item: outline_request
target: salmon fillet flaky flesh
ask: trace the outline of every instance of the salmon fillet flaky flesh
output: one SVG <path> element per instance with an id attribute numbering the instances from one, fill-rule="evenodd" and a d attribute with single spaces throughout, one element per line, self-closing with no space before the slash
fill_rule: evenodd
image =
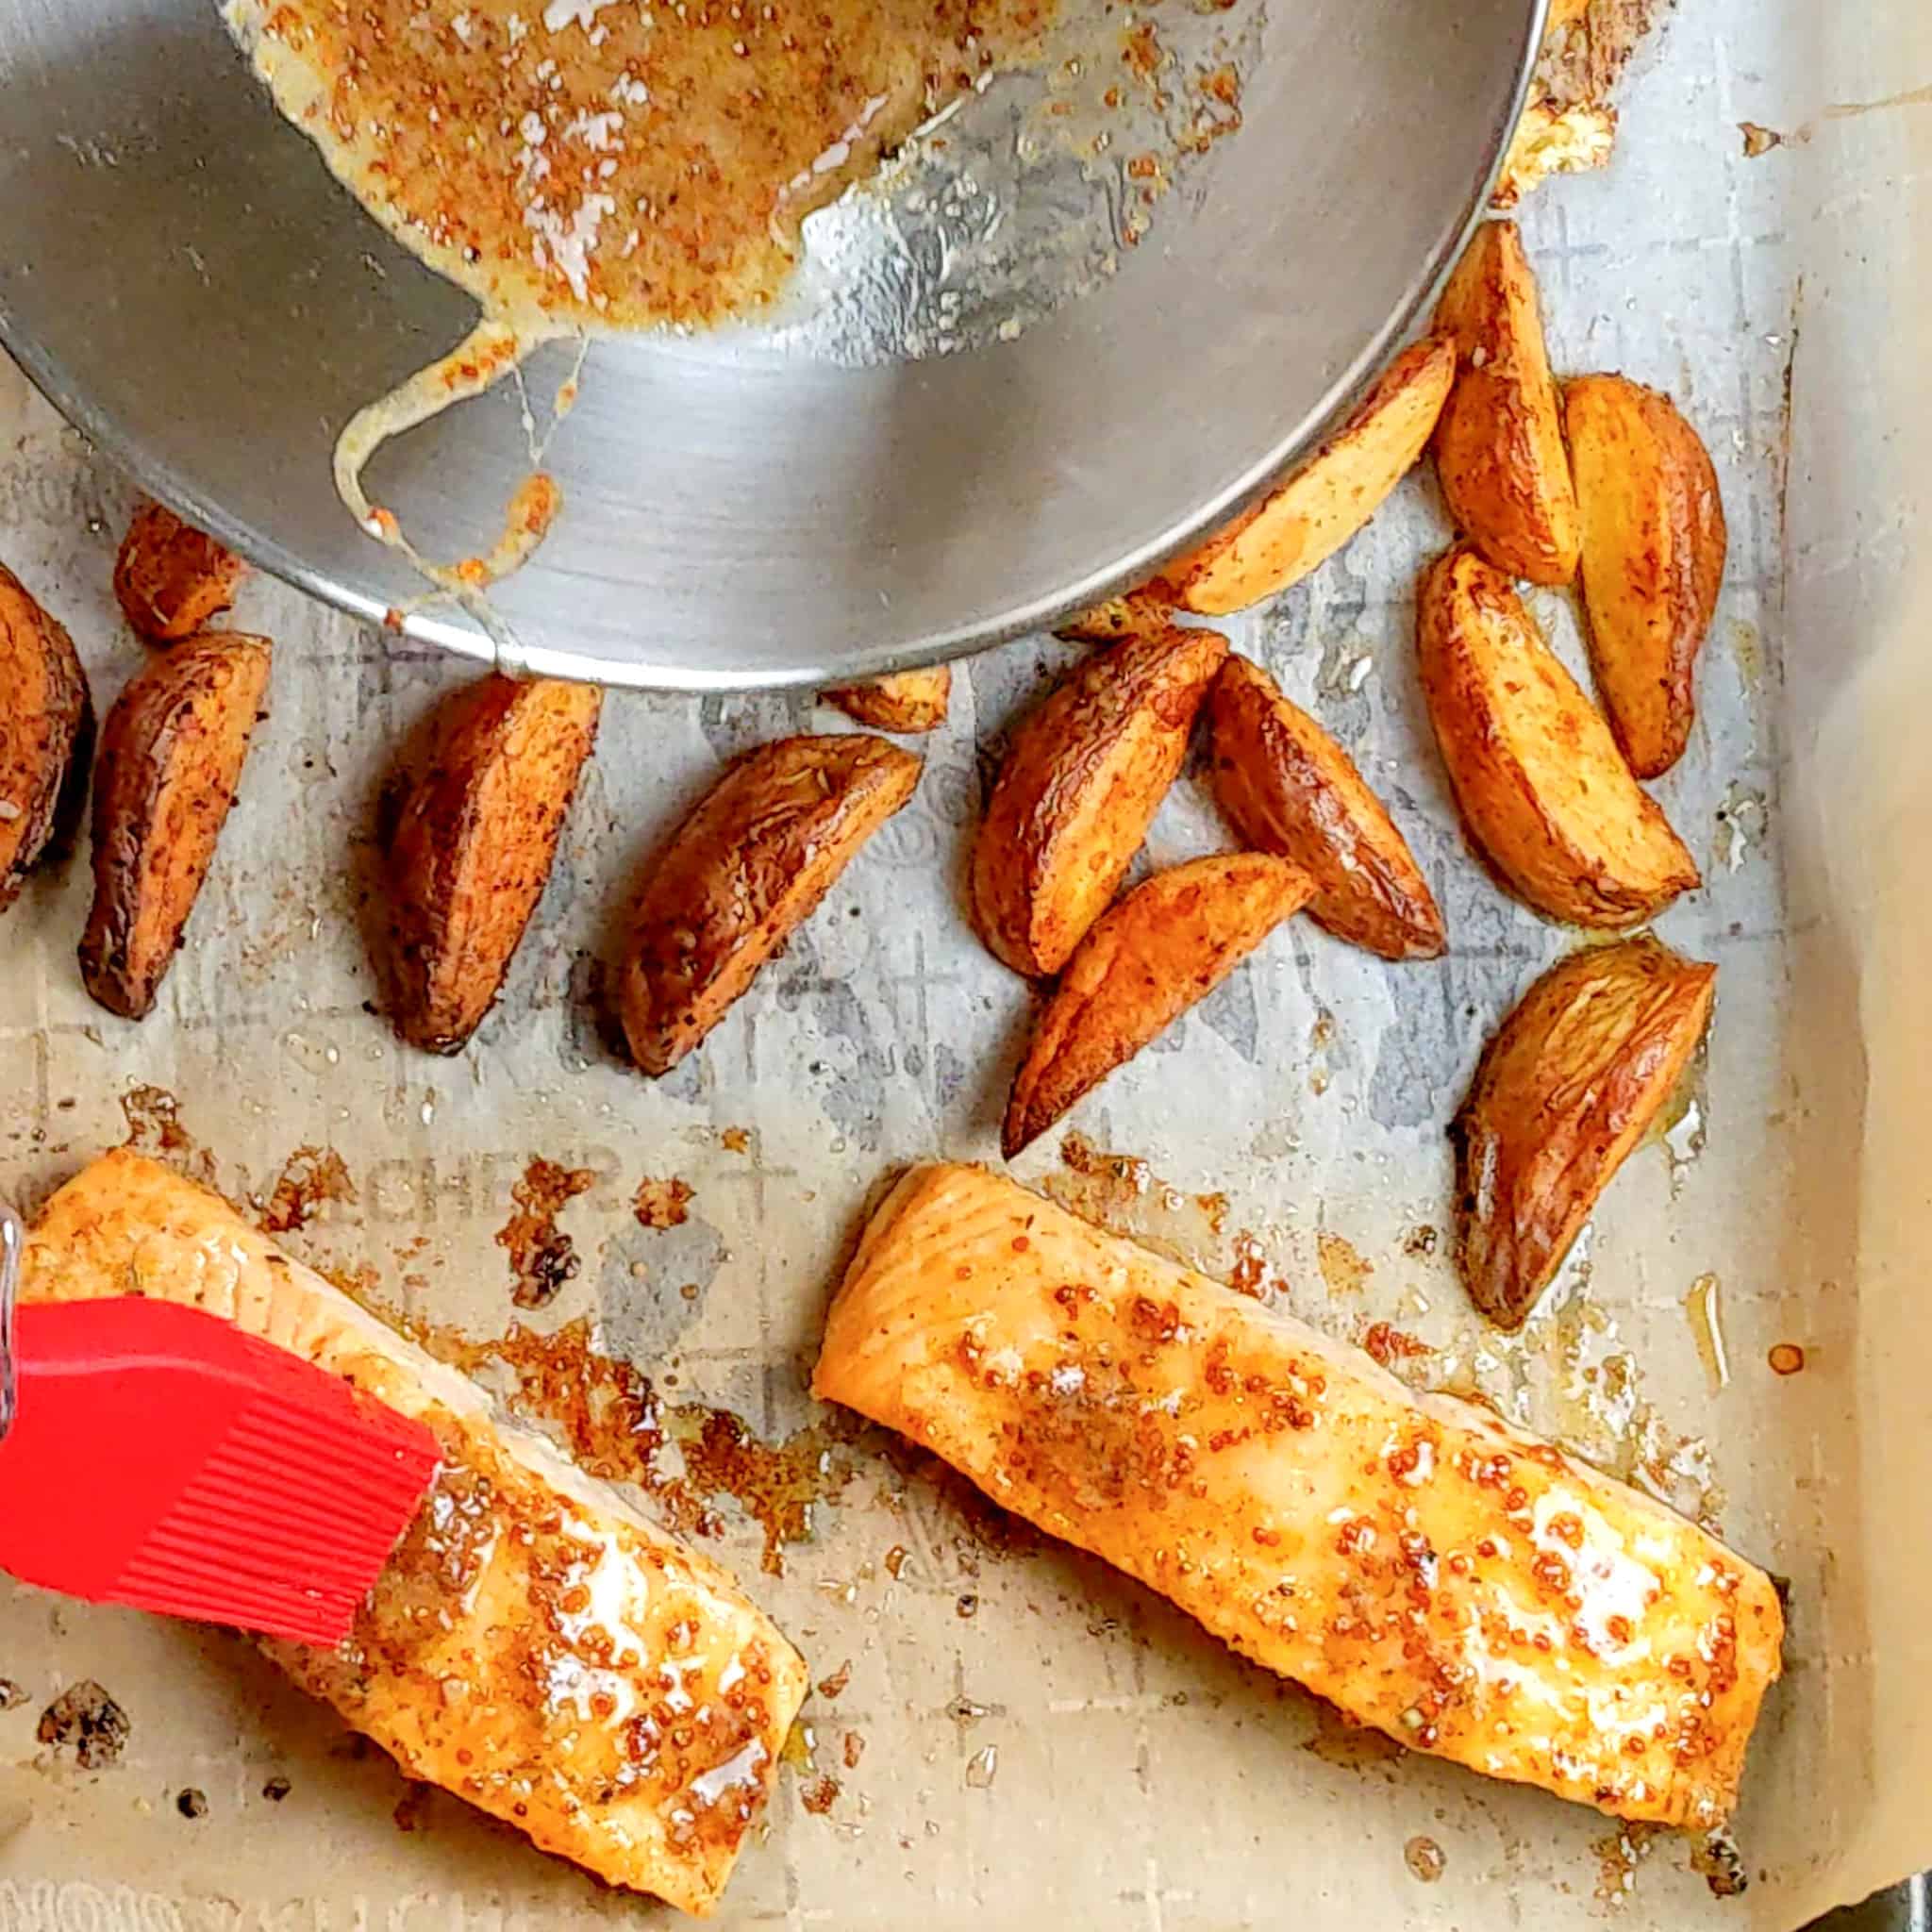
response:
<path id="1" fill-rule="evenodd" d="M 1731 1810 L 1761 1696 L 1778 1674 L 1783 1616 L 1770 1578 L 1680 1514 L 1466 1402 L 1412 1391 L 1364 1354 L 1086 1222 L 980 1168 L 946 1164 L 912 1172 L 872 1219 L 831 1310 L 813 1390 L 938 1453 L 1008 1509 L 1120 1567 L 1187 1610 L 1235 1649 L 1407 1745 L 1636 1821 L 1710 1828 Z"/>
<path id="2" fill-rule="evenodd" d="M 430 1427 L 442 1449 L 442 1470 L 341 1647 L 329 1652 L 270 1641 L 262 1645 L 297 1683 L 389 1752 L 408 1776 L 445 1788 L 611 1884 L 651 1893 L 697 1915 L 713 1909 L 775 1776 L 780 1751 L 808 1688 L 805 1662 L 723 1568 L 668 1537 L 610 1488 L 585 1475 L 539 1437 L 496 1419 L 489 1397 L 278 1248 L 213 1194 L 125 1148 L 96 1160 L 53 1197 L 28 1242 L 24 1299 L 68 1302 L 140 1293 L 201 1307 L 317 1364 Z"/>

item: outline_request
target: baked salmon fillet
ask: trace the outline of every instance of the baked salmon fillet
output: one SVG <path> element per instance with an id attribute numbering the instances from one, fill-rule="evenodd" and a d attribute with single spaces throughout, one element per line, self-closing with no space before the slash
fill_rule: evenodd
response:
<path id="1" fill-rule="evenodd" d="M 23 1295 L 31 1302 L 146 1295 L 204 1308 L 310 1360 L 429 1426 L 442 1447 L 443 1468 L 341 1645 L 332 1653 L 273 1641 L 263 1646 L 297 1683 L 389 1752 L 408 1775 L 446 1789 L 612 1884 L 647 1891 L 698 1915 L 714 1907 L 775 1774 L 780 1749 L 808 1688 L 804 1661 L 722 1568 L 668 1538 L 610 1488 L 586 1476 L 540 1439 L 495 1420 L 490 1398 L 275 1246 L 216 1196 L 125 1149 L 97 1160 L 54 1196 L 29 1240 Z"/>
<path id="2" fill-rule="evenodd" d="M 950 1165 L 915 1170 L 877 1208 L 830 1312 L 814 1391 L 929 1447 L 1009 1510 L 1118 1566 L 1183 1607 L 1236 1649 L 1407 1745 L 1635 1820 L 1711 1827 L 1731 1809 L 1760 1697 L 1779 1673 L 1782 1612 L 1770 1578 L 1668 1507 L 1458 1399 L 1413 1393 L 1365 1354 L 1089 1224 L 981 1168 Z"/>

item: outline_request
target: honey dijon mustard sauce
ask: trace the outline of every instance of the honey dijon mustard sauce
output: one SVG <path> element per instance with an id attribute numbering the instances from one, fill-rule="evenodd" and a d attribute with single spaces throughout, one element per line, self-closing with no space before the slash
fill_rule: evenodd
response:
<path id="1" fill-rule="evenodd" d="M 1051 0 L 227 0 L 225 15 L 286 116 L 313 139 L 332 170 L 404 244 L 482 303 L 484 319 L 462 345 L 354 417 L 336 447 L 335 486 L 349 513 L 477 620 L 502 653 L 515 643 L 486 593 L 538 548 L 562 503 L 555 482 L 534 466 L 490 550 L 445 565 L 420 556 L 391 511 L 368 502 L 361 475 L 382 443 L 488 388 L 545 341 L 648 326 L 705 326 L 769 305 L 795 263 L 804 216 L 836 197 L 923 123 L 1033 47 Z"/>
<path id="2" fill-rule="evenodd" d="M 285 113 L 315 141 L 334 171 L 400 240 L 528 339 L 567 330 L 708 325 L 769 303 L 793 265 L 802 219 L 874 168 L 881 156 L 989 73 L 1024 56 L 1049 13 L 1046 0 L 229 0 L 228 16 Z"/>
<path id="3" fill-rule="evenodd" d="M 530 429 L 532 469 L 507 503 L 503 529 L 489 552 L 444 565 L 424 558 L 405 535 L 393 511 L 370 502 L 362 477 L 367 465 L 383 443 L 490 388 L 549 335 L 526 339 L 512 327 L 486 317 L 457 348 L 354 416 L 338 440 L 334 455 L 334 482 L 340 500 L 367 533 L 405 555 L 421 575 L 471 613 L 502 651 L 513 642 L 487 598 L 488 586 L 520 567 L 540 545 L 561 507 L 561 491 L 541 465 L 543 451 Z M 558 395 L 555 416 L 558 422 L 575 401 L 577 378 L 575 373 Z"/>

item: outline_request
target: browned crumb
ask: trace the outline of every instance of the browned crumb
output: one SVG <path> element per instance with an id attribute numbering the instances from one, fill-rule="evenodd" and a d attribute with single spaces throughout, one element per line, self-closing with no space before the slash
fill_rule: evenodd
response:
<path id="1" fill-rule="evenodd" d="M 80 1680 L 60 1694 L 41 1713 L 36 1733 L 38 1742 L 58 1750 L 70 1749 L 82 1770 L 102 1770 L 118 1761 L 131 1735 L 131 1722 L 125 1711 L 96 1681 Z"/>
<path id="2" fill-rule="evenodd" d="M 687 1208 L 693 1195 L 691 1187 L 680 1178 L 658 1179 L 648 1176 L 640 1181 L 634 1198 L 634 1216 L 642 1227 L 656 1231 L 667 1230 L 684 1224 L 688 1218 Z"/>
<path id="3" fill-rule="evenodd" d="M 508 1251 L 515 1283 L 512 1299 L 518 1307 L 536 1308 L 546 1306 L 579 1270 L 580 1262 L 570 1237 L 557 1228 L 557 1217 L 569 1201 L 593 1186 L 597 1175 L 589 1169 L 571 1170 L 536 1156 L 511 1191 L 516 1208 L 495 1241 Z"/>
<path id="4" fill-rule="evenodd" d="M 306 1145 L 297 1148 L 288 1158 L 262 1213 L 261 1225 L 265 1232 L 279 1234 L 302 1229 L 323 1205 L 333 1202 L 352 1206 L 358 1202 L 358 1192 L 341 1156 L 333 1149 Z"/>
<path id="5" fill-rule="evenodd" d="M 1377 1321 L 1371 1324 L 1361 1337 L 1360 1346 L 1385 1368 L 1391 1367 L 1397 1359 L 1421 1357 L 1435 1353 L 1429 1344 L 1384 1321 Z"/>

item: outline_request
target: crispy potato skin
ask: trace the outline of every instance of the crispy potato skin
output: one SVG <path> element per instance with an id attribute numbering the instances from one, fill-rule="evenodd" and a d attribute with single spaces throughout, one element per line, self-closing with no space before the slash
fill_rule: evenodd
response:
<path id="1" fill-rule="evenodd" d="M 1715 992 L 1716 967 L 1685 958 L 1648 935 L 1572 954 L 1535 981 L 1488 1046 L 1470 1092 L 1450 1128 L 1457 1167 L 1458 1263 L 1470 1296 L 1486 1316 L 1507 1328 L 1518 1328 L 1562 1260 L 1602 1192 L 1666 1101 L 1705 1032 Z"/>
<path id="2" fill-rule="evenodd" d="M 1014 1081 L 1003 1132 L 1003 1152 L 1010 1159 L 1074 1106 L 1091 1090 L 1221 982 L 1274 927 L 1308 903 L 1315 884 L 1301 869 L 1271 855 L 1244 853 L 1196 859 L 1149 878 L 1101 919 L 1075 952 L 1056 991 L 1040 1014 L 1028 1051 Z"/>
<path id="3" fill-rule="evenodd" d="M 916 736 L 933 731 L 945 722 L 949 707 L 952 678 L 950 666 L 941 665 L 897 674 L 864 683 L 826 690 L 824 699 L 872 730 Z"/>
<path id="4" fill-rule="evenodd" d="M 1569 584 L 1576 575 L 1580 545 L 1580 525 L 1557 397 L 1547 357 L 1536 283 L 1515 223 L 1491 221 L 1479 227 L 1441 299 L 1436 327 L 1455 341 L 1459 359 L 1456 379 L 1434 433 L 1439 476 L 1450 513 L 1468 539 L 1487 559 L 1512 575 L 1543 585 Z"/>
<path id="5" fill-rule="evenodd" d="M 391 891 L 390 960 L 392 1019 L 402 1039 L 429 1052 L 459 1051 L 490 1010 L 551 873 L 567 812 L 595 738 L 602 702 L 599 689 L 553 679 L 517 680 L 494 673 L 455 693 L 441 708 L 423 764 L 408 780 L 385 832 L 386 874 Z"/>
<path id="6" fill-rule="evenodd" d="M 1446 336 L 1432 336 L 1407 348 L 1388 366 L 1338 433 L 1259 503 L 1159 575 L 1158 592 L 1181 608 L 1209 616 L 1228 614 L 1265 600 L 1308 575 L 1365 526 L 1426 449 L 1457 369 L 1456 346 Z"/>
<path id="7" fill-rule="evenodd" d="M 103 729 L 93 804 L 94 901 L 79 950 L 81 974 L 89 993 L 106 1009 L 131 1020 L 146 1016 L 179 944 L 234 798 L 269 675 L 272 650 L 267 640 L 237 634 L 211 634 L 188 641 L 152 662 L 130 681 L 109 711 Z"/>
<path id="8" fill-rule="evenodd" d="M 1470 838 L 1507 885 L 1546 917 L 1591 927 L 1615 928 L 1637 924 L 1700 882 L 1696 865 L 1658 808 L 1633 779 L 1602 717 L 1546 644 L 1508 578 L 1466 547 L 1447 554 L 1424 573 L 1418 597 L 1418 629 L 1423 686 L 1443 760 Z"/>
<path id="9" fill-rule="evenodd" d="M 1226 654 L 1226 641 L 1216 633 L 1166 626 L 1158 632 L 1128 636 L 1111 650 L 1082 662 L 1020 725 L 995 785 L 974 849 L 970 888 L 973 915 L 989 950 L 1015 971 L 1034 977 L 1058 972 L 1111 899 L 1183 761 L 1195 715 Z"/>
<path id="10" fill-rule="evenodd" d="M 86 676 L 68 633 L 36 601 L 10 571 L 0 565 L 0 911 L 14 902 L 33 868 L 75 824 L 85 789 L 94 713 Z"/>
<path id="11" fill-rule="evenodd" d="M 661 1075 L 699 1044 L 788 935 L 811 913 L 863 843 L 911 797 L 923 766 L 918 758 L 875 737 L 793 737 L 758 747 L 736 761 L 652 860 L 635 908 L 619 993 L 623 1024 L 635 1059 L 645 1073 Z"/>
<path id="12" fill-rule="evenodd" d="M 1104 644 L 1115 643 L 1126 637 L 1162 631 L 1171 625 L 1173 605 L 1158 580 L 1106 601 L 1076 615 L 1057 628 L 1056 635 L 1066 641 Z"/>
<path id="13" fill-rule="evenodd" d="M 142 636 L 155 642 L 173 642 L 192 636 L 230 607 L 245 567 L 241 558 L 159 504 L 148 503 L 137 511 L 123 541 L 114 574 L 115 594 L 130 625 Z"/>
<path id="14" fill-rule="evenodd" d="M 1393 960 L 1439 957 L 1447 942 L 1440 911 L 1403 836 L 1343 749 L 1315 720 L 1285 697 L 1264 669 L 1235 654 L 1223 666 L 1210 695 L 1214 789 L 1221 809 L 1243 845 L 1288 858 L 1307 873 L 1317 886 L 1310 915 L 1335 936 Z"/>
<path id="15" fill-rule="evenodd" d="M 1656 777 L 1681 757 L 1695 717 L 1694 664 L 1714 615 L 1726 560 L 1727 532 L 1715 470 L 1701 438 L 1669 397 L 1614 374 L 1574 378 L 1564 389 L 1565 419 L 1582 521 L 1581 570 L 1592 669 L 1614 735 L 1638 777 Z"/>

